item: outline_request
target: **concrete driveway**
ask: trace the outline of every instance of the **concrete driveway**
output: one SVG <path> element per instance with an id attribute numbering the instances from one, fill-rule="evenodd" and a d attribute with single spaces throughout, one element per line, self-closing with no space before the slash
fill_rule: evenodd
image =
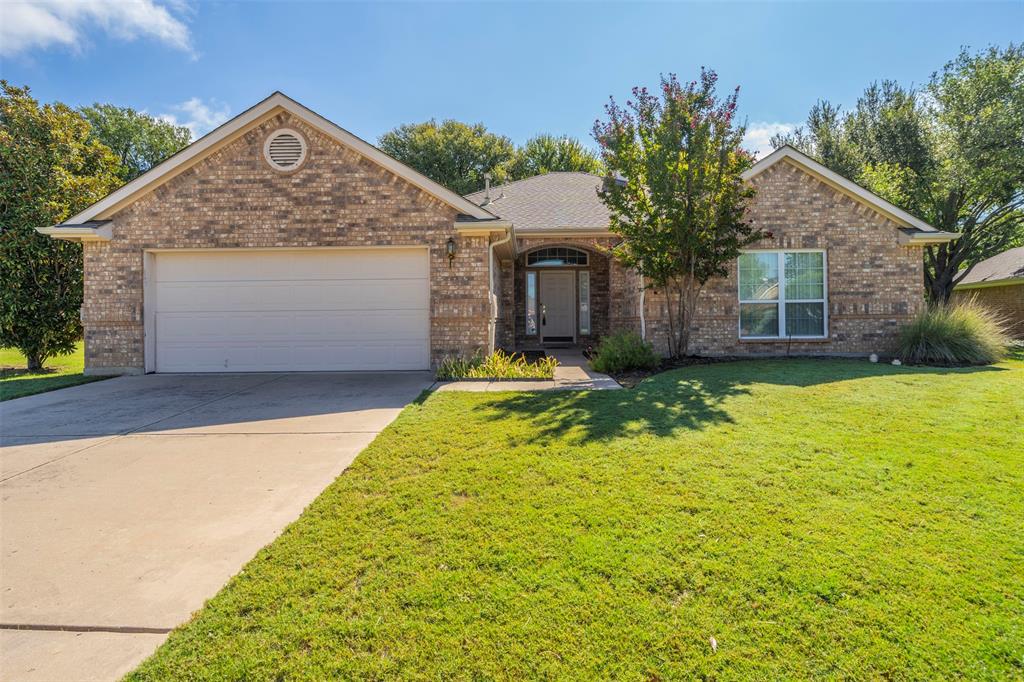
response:
<path id="1" fill-rule="evenodd" d="M 332 374 L 158 375 L 119 378 L 0 403 L 0 680 L 114 679 L 130 670 L 161 643 L 169 630 L 183 622 L 308 505 L 400 411 L 432 382 L 428 373 Z"/>

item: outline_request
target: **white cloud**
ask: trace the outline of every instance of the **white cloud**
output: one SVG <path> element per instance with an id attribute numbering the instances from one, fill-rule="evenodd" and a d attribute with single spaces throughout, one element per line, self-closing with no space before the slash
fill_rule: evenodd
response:
<path id="1" fill-rule="evenodd" d="M 797 128 L 800 124 L 772 122 L 756 122 L 748 125 L 742 144 L 749 151 L 756 153 L 757 157 L 762 158 L 774 150 L 769 140 L 774 135 L 791 132 Z"/>
<path id="2" fill-rule="evenodd" d="M 169 113 L 161 114 L 158 118 L 176 125 L 186 126 L 192 133 L 193 140 L 201 136 L 225 122 L 230 117 L 230 107 L 211 99 L 208 104 L 196 96 L 184 102 L 171 108 L 175 113 Z"/>
<path id="3" fill-rule="evenodd" d="M 151 38 L 191 54 L 192 49 L 189 30 L 185 23 L 164 5 L 151 0 L 35 0 L 28 2 L 21 0 L 0 0 L 0 55 L 10 56 L 36 48 L 65 46 L 77 51 L 95 33 L 104 32 L 122 40 L 134 40 L 140 38 Z M 175 4 L 178 0 L 170 1 L 179 14 L 183 13 L 183 5 Z"/>

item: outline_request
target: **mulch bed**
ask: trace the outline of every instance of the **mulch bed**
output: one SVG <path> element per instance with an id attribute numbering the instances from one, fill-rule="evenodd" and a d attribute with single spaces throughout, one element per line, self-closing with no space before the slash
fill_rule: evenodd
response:
<path id="1" fill-rule="evenodd" d="M 734 361 L 742 358 L 731 356 L 712 357 L 696 356 L 686 356 L 678 358 L 665 359 L 654 368 L 641 370 L 632 370 L 627 372 L 610 374 L 616 381 L 626 388 L 633 388 L 647 378 L 666 371 L 697 365 L 704 365 Z"/>

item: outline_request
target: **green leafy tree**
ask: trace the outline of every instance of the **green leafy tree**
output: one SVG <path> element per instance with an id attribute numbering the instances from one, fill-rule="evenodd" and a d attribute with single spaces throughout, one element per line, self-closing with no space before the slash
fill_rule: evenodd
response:
<path id="1" fill-rule="evenodd" d="M 460 194 L 466 194 L 482 189 L 484 185 L 484 174 L 490 172 L 496 182 L 507 179 L 507 166 L 514 160 L 515 148 L 510 139 L 489 132 L 483 124 L 471 125 L 448 119 L 440 123 L 431 120 L 423 123 L 403 125 L 381 136 L 378 143 L 383 151 L 437 182 Z"/>
<path id="2" fill-rule="evenodd" d="M 77 112 L 60 103 L 40 106 L 28 90 L 0 81 L 0 279 L 0 346 L 18 348 L 26 357 L 29 370 L 39 370 L 47 358 L 72 351 L 81 334 L 79 311 L 82 301 L 82 246 L 41 236 L 33 228 L 56 224 L 105 196 L 119 184 L 117 159 L 107 147 L 91 137 L 89 125 Z"/>
<path id="3" fill-rule="evenodd" d="M 601 163 L 597 155 L 578 140 L 567 136 L 557 137 L 547 134 L 541 134 L 530 139 L 523 146 L 516 150 L 515 157 L 508 170 L 508 179 L 513 180 L 525 178 L 552 172 L 567 171 L 579 171 L 597 174 L 601 172 Z"/>
<path id="4" fill-rule="evenodd" d="M 667 343 L 670 356 L 686 354 L 692 321 L 702 289 L 710 278 L 727 275 L 728 264 L 737 258 L 741 249 L 765 235 L 744 219 L 745 205 L 755 191 L 741 179 L 741 173 L 753 163 L 751 157 L 739 147 L 745 130 L 735 119 L 738 89 L 723 99 L 716 94 L 717 75 L 703 69 L 699 79 L 682 86 L 674 75 L 662 78 L 660 97 L 643 88 L 633 88 L 633 100 L 620 107 L 613 99 L 606 108 L 607 120 L 595 122 L 594 131 L 609 178 L 599 195 L 611 212 L 611 230 L 623 237 L 623 243 L 615 252 L 625 265 L 635 268 L 645 277 L 645 286 L 665 292 L 668 315 Z"/>
<path id="5" fill-rule="evenodd" d="M 935 302 L 948 302 L 956 284 L 965 277 L 976 263 L 1024 241 L 1024 46 L 1012 45 L 1003 49 L 993 47 L 975 54 L 964 50 L 934 75 L 921 93 L 889 81 L 869 86 L 852 111 L 843 115 L 829 102 L 820 102 L 811 109 L 806 128 L 771 140 L 776 147 L 787 142 L 820 159 L 824 164 L 942 230 L 963 234 L 958 240 L 925 249 L 925 281 L 928 297 Z"/>
<path id="6" fill-rule="evenodd" d="M 169 157 L 191 142 L 191 133 L 187 127 L 175 125 L 130 108 L 97 103 L 89 107 L 80 108 L 80 113 L 89 122 L 94 137 L 113 151 L 120 161 L 119 175 L 123 182 L 128 182 Z"/>

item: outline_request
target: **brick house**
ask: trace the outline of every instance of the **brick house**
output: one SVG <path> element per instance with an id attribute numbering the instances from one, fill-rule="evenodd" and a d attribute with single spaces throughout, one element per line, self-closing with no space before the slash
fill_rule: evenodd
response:
<path id="1" fill-rule="evenodd" d="M 87 373 L 428 369 L 446 356 L 510 349 L 592 344 L 609 331 L 632 328 L 664 348 L 664 299 L 611 256 L 619 238 L 608 231 L 608 214 L 596 195 L 601 179 L 584 173 L 551 173 L 460 197 L 279 92 L 274 94 L 71 219 L 39 232 L 84 244 L 85 291 L 82 309 Z M 726 278 L 708 284 L 694 328 L 692 351 L 704 354 L 864 354 L 887 349 L 899 327 L 922 306 L 922 245 L 952 239 L 787 146 L 759 161 L 745 176 L 759 190 L 749 209 L 751 218 L 774 236 L 743 253 Z"/>
<path id="2" fill-rule="evenodd" d="M 1017 247 L 1003 252 L 976 264 L 966 276 L 955 286 L 953 299 L 959 301 L 972 299 L 989 308 L 1005 319 L 1012 337 L 1019 340 L 1024 340 L 1024 247 Z"/>

